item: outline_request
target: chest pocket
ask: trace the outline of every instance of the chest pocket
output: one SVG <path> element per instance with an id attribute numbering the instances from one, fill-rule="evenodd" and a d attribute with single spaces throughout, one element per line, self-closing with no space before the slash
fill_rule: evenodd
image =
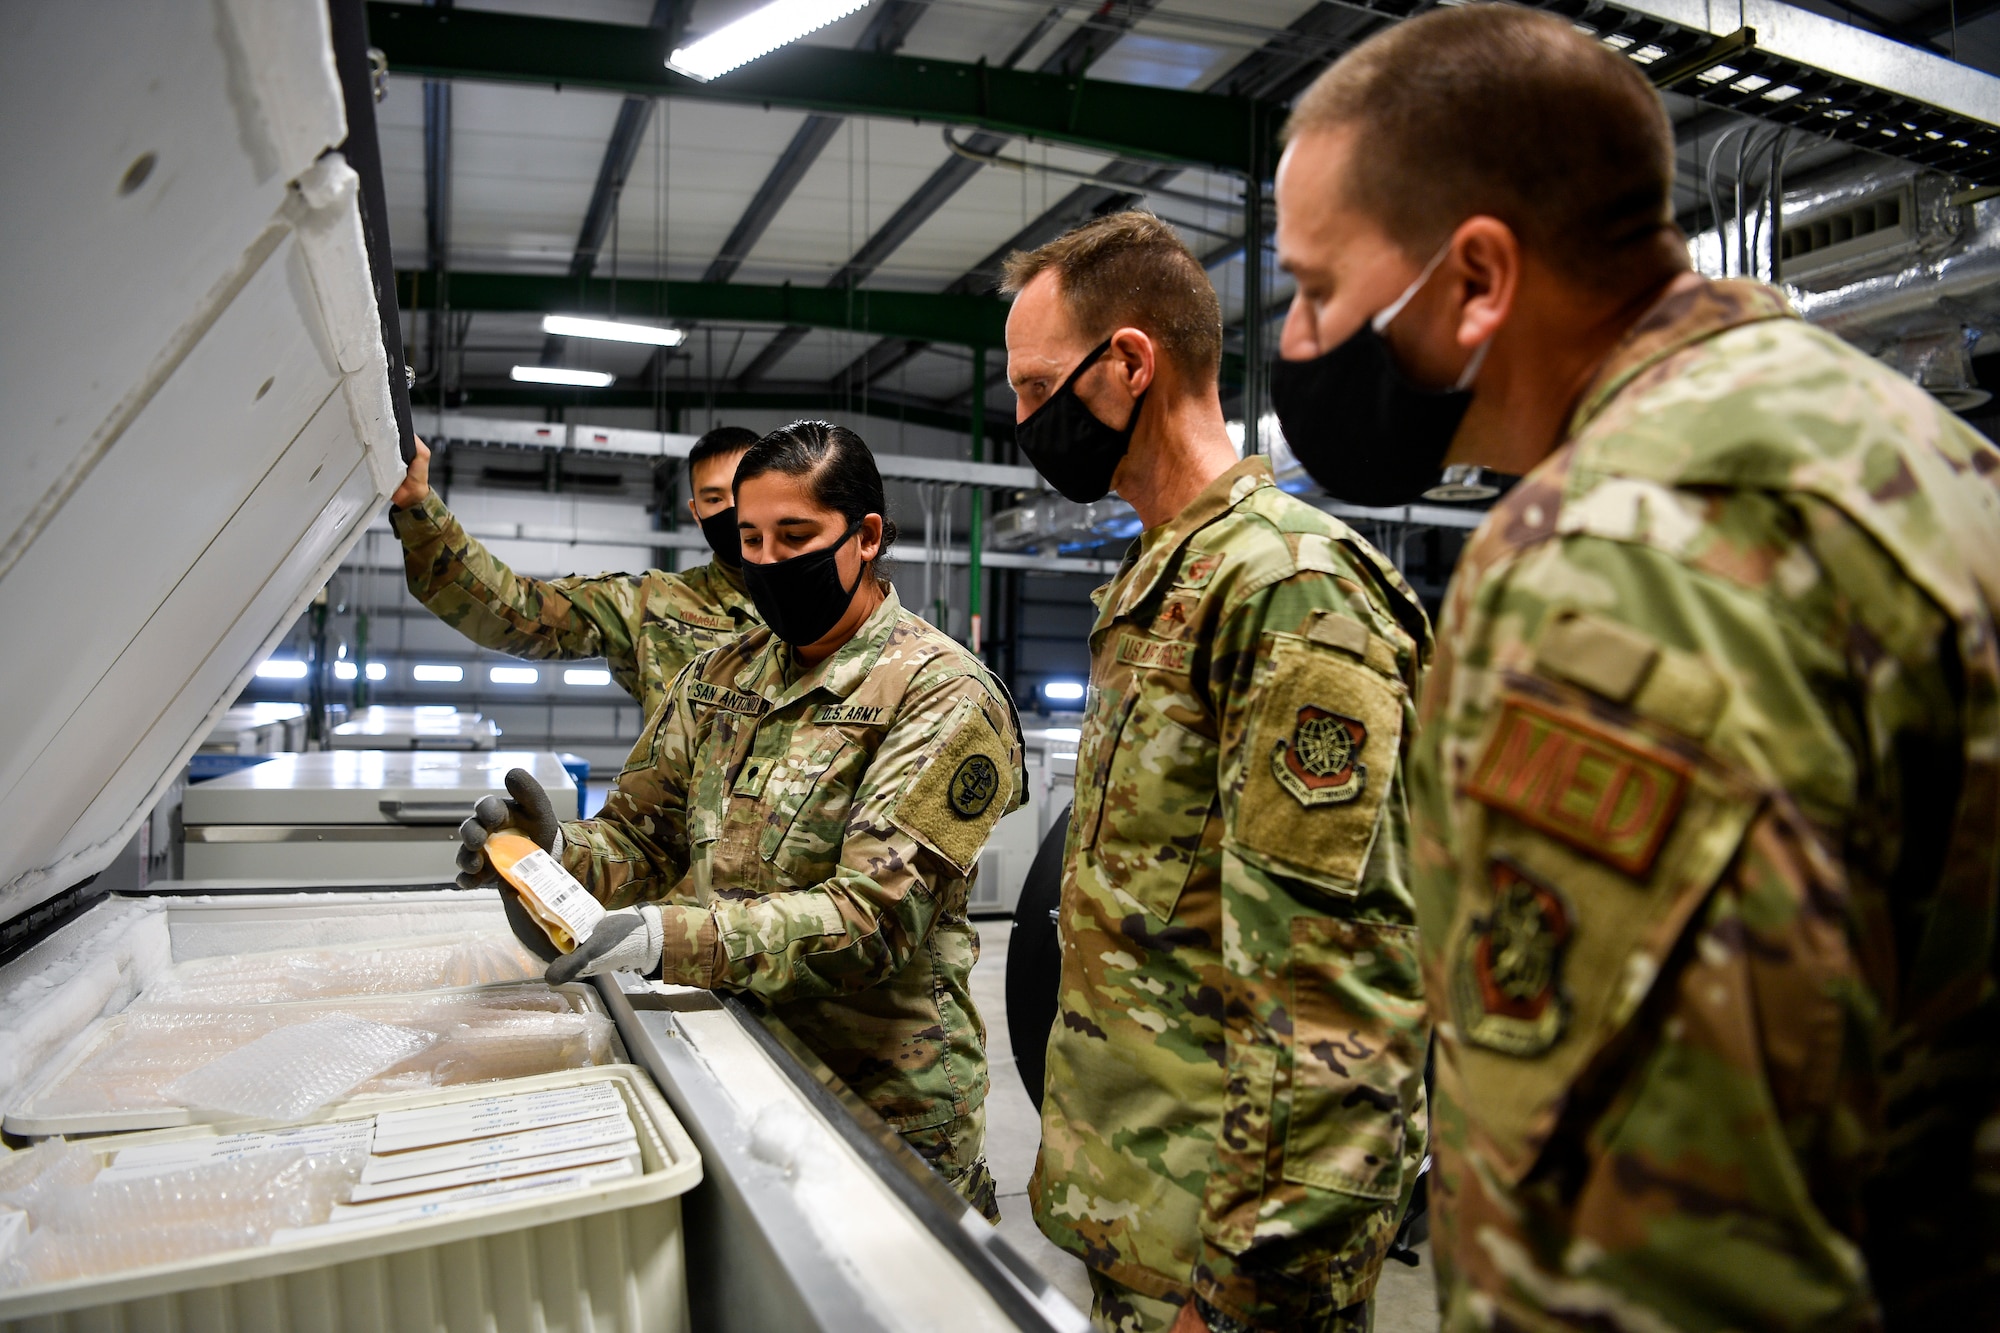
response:
<path id="1" fill-rule="evenodd" d="M 1096 754 L 1103 780 L 1092 852 L 1107 883 L 1130 897 L 1160 922 L 1168 921 L 1202 853 L 1205 830 L 1216 803 L 1218 745 L 1190 725 L 1205 718 L 1186 676 L 1163 670 L 1136 670 L 1114 732 L 1106 729 L 1103 749 Z M 1119 656 L 1128 663 L 1156 652 L 1155 641 L 1126 631 Z"/>
<path id="2" fill-rule="evenodd" d="M 762 792 L 767 813 L 757 848 L 762 859 L 786 867 L 830 868 L 840 855 L 851 791 L 834 777 L 843 766 L 839 761 L 853 743 L 840 732 L 830 732 L 794 749 L 771 773 Z"/>

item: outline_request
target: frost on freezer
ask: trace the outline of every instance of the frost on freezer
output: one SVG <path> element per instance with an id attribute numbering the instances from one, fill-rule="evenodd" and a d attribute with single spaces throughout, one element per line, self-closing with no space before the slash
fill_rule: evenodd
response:
<path id="1" fill-rule="evenodd" d="M 171 944 L 165 913 L 157 903 L 112 901 L 68 924 L 0 970 L 0 1104 L 11 1105 L 25 1080 L 95 1018 L 119 1011 L 171 966 Z"/>
<path id="2" fill-rule="evenodd" d="M 202 958 L 180 963 L 145 989 L 138 1003 L 149 1006 L 211 1007 L 402 993 L 448 988 L 532 981 L 540 978 L 544 965 L 508 934 L 458 935 L 386 943 L 290 949 Z"/>
<path id="3" fill-rule="evenodd" d="M 337 1016 L 397 1027 L 429 1037 L 423 1049 L 353 1087 L 356 1094 L 409 1091 L 604 1064 L 610 1058 L 612 1025 L 603 1014 L 579 1012 L 569 997 L 539 982 L 472 993 L 383 997 L 220 1010 L 137 1007 L 104 1022 L 78 1058 L 16 1111 L 42 1118 L 184 1108 L 167 1086 L 272 1032 Z"/>

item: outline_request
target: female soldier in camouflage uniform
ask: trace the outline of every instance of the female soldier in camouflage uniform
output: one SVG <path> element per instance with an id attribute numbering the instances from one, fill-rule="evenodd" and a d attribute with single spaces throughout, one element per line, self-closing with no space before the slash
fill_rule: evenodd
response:
<path id="1" fill-rule="evenodd" d="M 754 992 L 975 1206 L 997 1219 L 993 1183 L 984 1163 L 985 1036 L 968 988 L 978 942 L 965 912 L 978 856 L 995 822 L 1019 804 L 1023 788 L 1019 728 L 1006 693 L 967 650 L 905 609 L 876 566 L 894 537 L 873 456 L 851 430 L 804 421 L 763 438 L 745 456 L 735 478 L 747 583 L 767 625 L 697 659 L 674 681 L 598 819 L 555 826 L 495 800 L 467 827 L 462 866 L 481 878 L 485 831 L 522 823 L 613 911 L 585 943 L 549 968 L 552 983 L 611 969 L 660 970 L 667 983 Z"/>

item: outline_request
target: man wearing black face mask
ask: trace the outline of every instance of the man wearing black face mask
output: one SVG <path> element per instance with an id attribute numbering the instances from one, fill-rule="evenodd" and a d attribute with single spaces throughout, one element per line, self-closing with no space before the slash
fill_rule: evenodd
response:
<path id="1" fill-rule="evenodd" d="M 535 661 L 605 658 L 615 681 L 650 715 L 677 674 L 691 659 L 761 623 L 743 580 L 731 483 L 737 463 L 758 437 L 748 429 L 726 426 L 704 433 L 687 456 L 688 508 L 714 553 L 714 562 L 678 572 L 654 570 L 541 580 L 518 576 L 470 536 L 428 486 L 429 451 L 419 442 L 405 480 L 392 498 L 391 525 L 404 545 L 408 586 L 417 600 L 476 644 Z"/>
<path id="2" fill-rule="evenodd" d="M 1299 279 L 1273 394 L 1295 451 L 1334 494 L 1398 499 L 1460 461 L 1523 476 L 1468 542 L 1447 598 L 1411 776 L 1414 881 L 1437 1052 L 1433 1239 L 1445 1331 L 1993 1328 L 2000 1308 L 2000 1246 L 1993 1155 L 2000 1142 L 2000 871 L 2000 454 L 1913 383 L 1795 315 L 1775 288 L 1694 274 L 1672 217 L 1673 135 L 1659 98 L 1635 63 L 1549 13 L 1484 3 L 1434 11 L 1372 37 L 1332 67 L 1296 104 L 1278 179 L 1280 261 Z"/>
<path id="3" fill-rule="evenodd" d="M 1007 264 L 1009 375 L 1019 394 L 1017 440 L 1054 487 L 1082 502 L 1116 489 L 1146 524 L 1099 603 L 1062 894 L 1059 1016 L 1049 1042 L 1041 1151 L 1030 1191 L 1040 1228 L 1090 1266 L 1097 1327 L 1122 1333 L 1201 1329 L 1359 1330 L 1424 1146 L 1423 1027 L 1405 852 L 1403 763 L 1413 730 L 1412 700 L 1430 639 L 1418 602 L 1388 562 L 1339 521 L 1276 489 L 1264 458 L 1237 459 L 1219 405 L 1220 310 L 1205 272 L 1168 226 L 1146 214 L 1104 217 Z"/>

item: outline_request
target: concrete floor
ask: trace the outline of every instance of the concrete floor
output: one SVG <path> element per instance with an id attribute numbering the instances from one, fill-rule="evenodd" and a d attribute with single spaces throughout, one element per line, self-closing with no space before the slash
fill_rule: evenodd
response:
<path id="1" fill-rule="evenodd" d="M 1084 1265 L 1046 1240 L 1033 1223 L 1026 1193 L 1039 1142 L 1039 1119 L 1016 1070 L 1005 1010 L 1005 976 L 1011 921 L 985 920 L 977 922 L 981 952 L 970 982 L 974 998 L 987 1029 L 991 1087 L 988 1098 L 987 1160 L 998 1185 L 1002 1235 L 1081 1309 L 1088 1310 L 1091 1299 Z M 1438 1325 L 1427 1245 L 1418 1249 L 1426 1261 L 1416 1269 L 1394 1263 L 1387 1264 L 1378 1288 L 1375 1333 L 1436 1333 Z"/>

